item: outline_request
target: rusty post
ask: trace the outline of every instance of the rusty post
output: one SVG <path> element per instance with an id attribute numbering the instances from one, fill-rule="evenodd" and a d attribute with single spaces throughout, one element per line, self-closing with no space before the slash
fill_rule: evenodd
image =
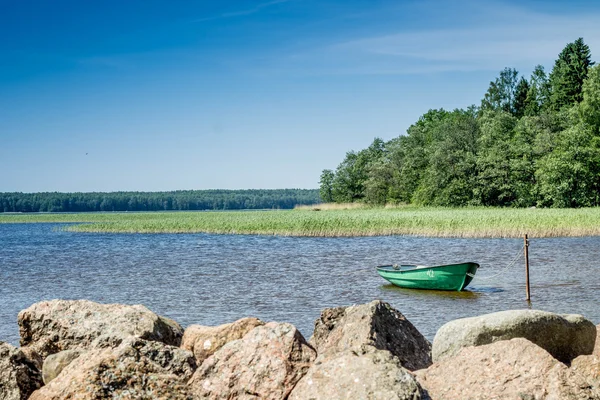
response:
<path id="1" fill-rule="evenodd" d="M 529 272 L 529 264 L 528 249 L 529 245 L 528 236 L 526 233 L 524 236 L 524 255 L 525 259 L 526 275 L 526 300 L 530 302 L 530 291 Z"/>

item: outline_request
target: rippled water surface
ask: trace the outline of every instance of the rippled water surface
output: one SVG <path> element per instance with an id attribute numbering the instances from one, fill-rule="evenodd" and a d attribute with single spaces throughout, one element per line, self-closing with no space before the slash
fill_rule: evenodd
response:
<path id="1" fill-rule="evenodd" d="M 265 321 L 292 322 L 308 340 L 312 333 L 313 323 L 323 308 L 364 303 L 379 299 L 389 302 L 400 311 L 431 341 L 440 325 L 453 319 L 509 309 L 526 308 L 523 259 L 512 267 L 505 268 L 522 247 L 523 239 L 440 239 L 409 237 L 329 238 L 304 238 L 193 234 L 90 234 L 63 232 L 58 224 L 0 224 L 0 340 L 18 345 L 17 313 L 35 302 L 52 299 L 87 299 L 104 303 L 143 304 L 157 313 L 174 319 L 185 327 L 191 324 L 215 325 L 230 322 L 245 316 L 255 316 Z M 532 308 L 562 313 L 581 313 L 596 324 L 600 323 L 599 291 L 600 285 L 600 237 L 582 238 L 532 239 L 530 249 Z M 376 274 L 375 265 L 397 263 L 441 264 L 464 261 L 479 262 L 482 267 L 466 292 L 443 292 L 400 289 L 390 285 Z"/>

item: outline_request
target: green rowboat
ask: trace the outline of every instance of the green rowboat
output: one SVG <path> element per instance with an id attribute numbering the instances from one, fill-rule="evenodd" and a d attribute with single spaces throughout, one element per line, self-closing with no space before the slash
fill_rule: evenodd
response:
<path id="1" fill-rule="evenodd" d="M 466 262 L 468 263 L 434 266 L 406 265 L 388 265 L 375 267 L 380 276 L 397 286 L 404 288 L 455 291 L 461 291 L 470 283 L 479 267 L 478 263 Z"/>

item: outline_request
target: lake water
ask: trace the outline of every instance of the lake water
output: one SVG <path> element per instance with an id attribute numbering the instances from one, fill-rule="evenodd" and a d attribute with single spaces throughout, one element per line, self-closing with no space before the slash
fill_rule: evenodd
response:
<path id="1" fill-rule="evenodd" d="M 444 239 L 394 236 L 358 238 L 293 238 L 289 237 L 193 234 L 86 234 L 61 231 L 59 224 L 0 224 L 0 340 L 18 345 L 17 313 L 36 302 L 53 299 L 87 299 L 104 303 L 143 304 L 157 313 L 174 319 L 185 327 L 191 324 L 217 325 L 252 315 L 266 321 L 291 322 L 309 339 L 315 322 L 323 308 L 365 303 L 378 299 L 386 301 L 399 310 L 431 341 L 440 325 L 454 319 L 511 309 L 534 308 L 553 312 L 582 314 L 596 324 L 600 323 L 600 241 L 599 237 L 575 238 L 531 239 L 530 254 L 532 304 L 525 302 L 525 277 L 522 259 L 508 269 L 509 263 L 522 248 L 523 239 Z M 395 263 L 442 264 L 464 261 L 479 262 L 482 267 L 466 292 L 444 292 L 407 290 L 393 287 L 377 275 L 374 266 Z"/>

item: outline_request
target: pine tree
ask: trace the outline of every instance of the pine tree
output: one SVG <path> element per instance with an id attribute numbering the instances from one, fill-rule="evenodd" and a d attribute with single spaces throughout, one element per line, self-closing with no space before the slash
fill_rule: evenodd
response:
<path id="1" fill-rule="evenodd" d="M 569 107 L 582 100 L 582 85 L 587 76 L 589 67 L 593 66 L 589 46 L 584 43 L 583 38 L 578 38 L 575 42 L 567 44 L 560 54 L 550 75 L 551 93 L 551 108 L 557 111 L 565 107 Z"/>
<path id="2" fill-rule="evenodd" d="M 515 90 L 515 94 L 513 110 L 513 115 L 519 118 L 525 115 L 527 104 L 527 100 L 530 87 L 528 81 L 524 78 L 522 76 L 517 85 Z"/>

